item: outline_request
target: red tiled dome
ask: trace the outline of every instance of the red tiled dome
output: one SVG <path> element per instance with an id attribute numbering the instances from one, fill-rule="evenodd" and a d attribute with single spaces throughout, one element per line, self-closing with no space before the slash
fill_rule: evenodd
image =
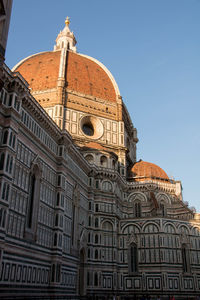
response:
<path id="1" fill-rule="evenodd" d="M 156 165 L 152 163 L 146 162 L 141 160 L 141 161 L 138 162 L 134 164 L 131 170 L 132 176 L 135 180 L 136 181 L 143 181 L 151 179 L 165 180 L 169 180 L 169 178 L 168 176 L 163 169 Z"/>
<path id="2" fill-rule="evenodd" d="M 104 100 L 115 101 L 117 97 L 114 85 L 109 74 L 109 71 L 104 68 L 100 63 L 93 59 L 68 50 L 67 55 L 66 68 L 65 73 L 66 87 L 70 90 L 99 98 Z M 15 72 L 20 72 L 29 84 L 32 91 L 43 91 L 49 89 L 56 88 L 59 71 L 60 59 L 61 51 L 44 52 L 34 55 L 23 60 L 14 69 Z"/>
<path id="3" fill-rule="evenodd" d="M 112 82 L 108 75 L 102 67 L 94 61 L 88 58 L 78 54 L 74 52 L 69 52 L 67 59 L 67 66 L 66 75 L 67 87 L 72 90 L 99 98 L 111 101 L 116 101 L 116 95 L 114 87 Z"/>
<path id="4" fill-rule="evenodd" d="M 18 64 L 14 70 L 16 72 L 20 72 L 21 74 L 26 80 L 29 84 L 30 88 L 34 91 L 40 91 L 49 89 L 56 88 L 59 71 L 60 57 L 60 55 L 61 51 L 57 51 L 53 52 L 45 52 L 34 55 L 25 59 Z"/>

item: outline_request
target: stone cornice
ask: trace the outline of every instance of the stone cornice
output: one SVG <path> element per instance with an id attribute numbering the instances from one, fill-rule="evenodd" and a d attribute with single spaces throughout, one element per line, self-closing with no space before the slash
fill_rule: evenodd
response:
<path id="1" fill-rule="evenodd" d="M 150 191 L 161 190 L 161 191 L 173 194 L 177 193 L 176 192 L 176 183 L 170 183 L 160 182 L 156 180 L 148 180 L 150 181 L 132 182 L 127 182 L 128 189 L 131 190 L 138 190 L 138 189 L 146 191 Z"/>
<path id="2" fill-rule="evenodd" d="M 34 117 L 42 127 L 49 131 L 54 138 L 56 138 L 56 139 L 60 137 L 61 133 L 60 129 L 58 127 L 46 112 L 39 104 L 32 95 L 28 94 L 25 94 L 27 95 L 23 97 L 22 102 L 22 106 L 26 108 L 30 114 L 34 116 Z"/>

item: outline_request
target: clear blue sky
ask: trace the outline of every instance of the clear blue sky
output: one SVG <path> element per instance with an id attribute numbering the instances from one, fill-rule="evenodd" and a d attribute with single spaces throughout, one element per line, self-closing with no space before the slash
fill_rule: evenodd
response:
<path id="1" fill-rule="evenodd" d="M 57 0 L 14 0 L 6 56 L 6 62 L 9 67 L 13 67 L 18 61 L 30 55 L 38 52 L 52 50 L 58 33 L 63 29 L 66 16 L 70 16 L 71 22 L 70 27 L 76 36 L 78 52 L 89 55 L 101 61 L 111 72 L 117 81 L 122 96 L 131 116 L 134 125 L 137 129 L 139 140 L 137 154 L 137 158 L 157 164 L 165 170 L 168 175 L 182 181 L 184 201 L 188 201 L 190 206 L 194 206 L 200 212 L 200 123 L 200 0 L 103 0 L 99 1 L 87 0 Z"/>

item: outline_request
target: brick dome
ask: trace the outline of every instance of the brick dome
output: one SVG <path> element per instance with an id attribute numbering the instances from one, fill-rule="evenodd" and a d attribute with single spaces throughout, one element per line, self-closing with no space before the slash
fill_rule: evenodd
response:
<path id="1" fill-rule="evenodd" d="M 138 162 L 134 164 L 131 170 L 131 178 L 132 176 L 135 180 L 136 181 L 143 181 L 152 179 L 163 180 L 169 180 L 169 178 L 168 176 L 163 169 L 156 165 L 152 163 L 146 162 L 141 160 L 141 161 Z"/>
<path id="2" fill-rule="evenodd" d="M 68 89 L 82 94 L 89 95 L 105 100 L 115 102 L 119 93 L 117 85 L 114 79 L 106 67 L 96 60 L 90 57 L 68 50 L 67 54 L 65 70 L 65 84 Z M 13 68 L 13 71 L 20 72 L 29 84 L 32 92 L 44 91 L 50 89 L 56 88 L 59 74 L 61 55 L 61 50 L 54 51 L 40 53 L 29 57 L 23 60 Z"/>
<path id="3" fill-rule="evenodd" d="M 59 71 L 60 57 L 61 51 L 54 51 L 49 52 L 45 52 L 33 55 L 24 59 L 16 65 L 13 69 L 13 71 L 18 72 L 24 77 L 29 84 L 30 87 L 32 91 L 40 91 L 49 89 L 56 88 L 57 84 L 58 77 Z"/>

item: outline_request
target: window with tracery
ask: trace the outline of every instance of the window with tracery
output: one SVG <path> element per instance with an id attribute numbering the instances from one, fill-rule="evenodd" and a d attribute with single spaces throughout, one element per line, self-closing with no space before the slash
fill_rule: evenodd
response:
<path id="1" fill-rule="evenodd" d="M 96 233 L 95 238 L 95 244 L 98 244 L 98 235 Z"/>
<path id="2" fill-rule="evenodd" d="M 131 243 L 129 247 L 129 272 L 132 273 L 138 272 L 138 248 L 136 244 L 135 243 Z"/>
<path id="3" fill-rule="evenodd" d="M 161 216 L 163 217 L 166 216 L 166 207 L 164 202 L 161 202 L 160 205 Z"/>
<path id="4" fill-rule="evenodd" d="M 1 153 L 0 160 L 0 170 L 3 170 L 4 166 L 5 154 L 6 153 Z"/>
<path id="5" fill-rule="evenodd" d="M 136 202 L 134 205 L 135 215 L 136 218 L 141 217 L 141 203 L 140 202 Z"/>
<path id="6" fill-rule="evenodd" d="M 98 259 L 98 250 L 96 248 L 95 253 L 95 259 Z"/>
<path id="7" fill-rule="evenodd" d="M 98 273 L 95 273 L 94 276 L 94 286 L 98 286 Z"/>
<path id="8" fill-rule="evenodd" d="M 190 272 L 190 261 L 189 254 L 189 250 L 186 244 L 183 244 L 182 247 L 182 258 L 183 268 L 183 272 Z"/>
<path id="9" fill-rule="evenodd" d="M 103 167 L 107 167 L 108 165 L 108 160 L 106 156 L 101 156 L 100 161 L 101 166 Z"/>
<path id="10" fill-rule="evenodd" d="M 34 173 L 30 178 L 30 196 L 29 207 L 27 217 L 27 224 L 30 229 L 32 224 L 33 210 L 34 197 L 35 189 L 35 181 L 36 179 Z"/>

